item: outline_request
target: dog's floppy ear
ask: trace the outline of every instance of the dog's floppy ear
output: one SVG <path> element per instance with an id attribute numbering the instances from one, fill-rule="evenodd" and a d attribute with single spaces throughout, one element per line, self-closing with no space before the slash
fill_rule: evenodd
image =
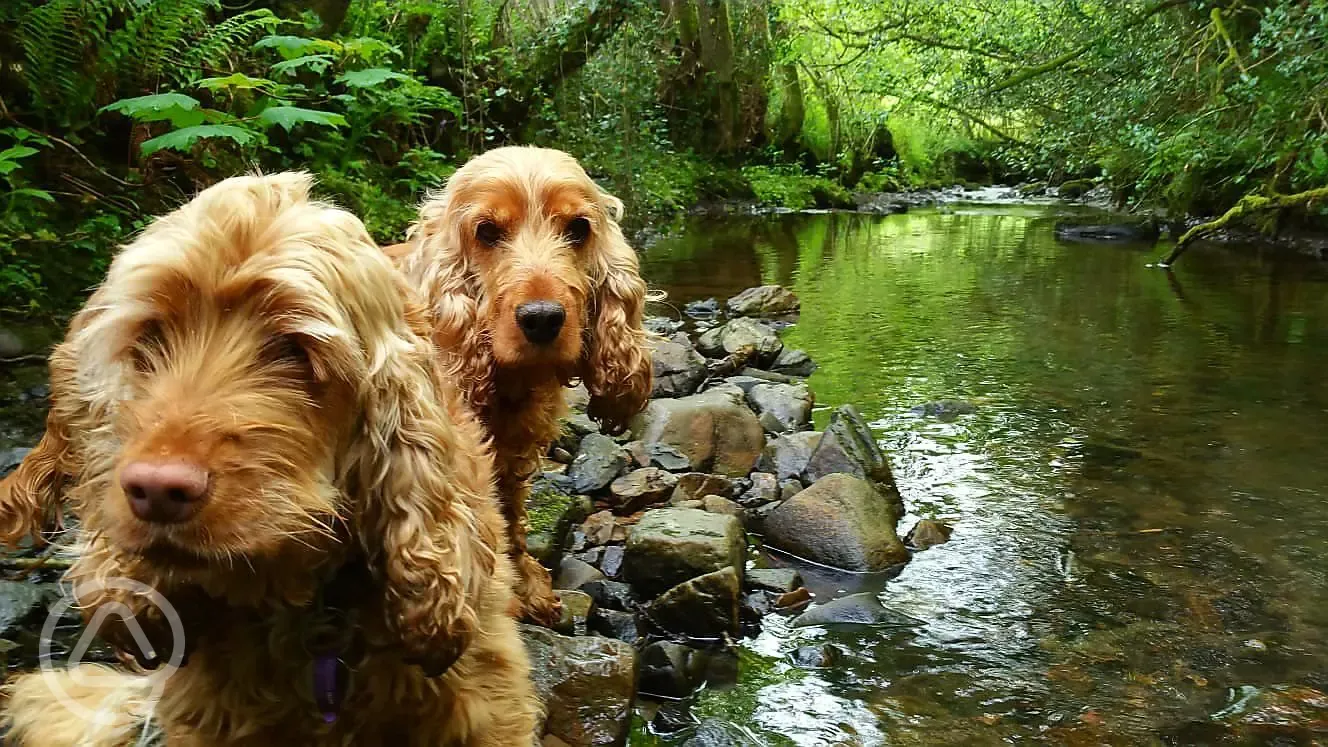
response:
<path id="1" fill-rule="evenodd" d="M 59 525 L 67 478 L 79 472 L 70 441 L 70 423 L 76 403 L 73 391 L 76 365 L 70 342 L 57 346 L 50 359 L 51 385 L 51 404 L 47 417 L 45 433 L 34 449 L 26 455 L 14 472 L 0 481 L 0 542 L 12 546 L 25 537 L 38 538 L 45 527 Z"/>
<path id="2" fill-rule="evenodd" d="M 390 353 L 369 357 L 382 362 L 365 389 L 364 441 L 368 451 L 361 458 L 359 481 L 366 498 L 358 511 L 358 535 L 372 567 L 385 583 L 387 620 L 410 656 L 434 672 L 444 670 L 479 630 L 478 603 L 493 575 L 501 537 L 471 509 L 492 498 L 492 463 L 479 431 L 463 407 L 449 408 L 446 390 L 435 367 L 433 347 L 421 336 L 397 337 Z M 451 410 L 464 421 L 454 422 Z"/>
<path id="3" fill-rule="evenodd" d="M 603 430 L 612 434 L 625 430 L 630 419 L 644 408 L 652 389 L 652 365 L 642 324 L 647 288 L 639 273 L 639 263 L 635 252 L 627 243 L 618 222 L 622 212 L 622 202 L 615 197 L 601 193 L 602 225 L 597 250 L 598 267 L 594 271 L 595 288 L 591 300 L 592 320 L 582 374 L 590 394 L 588 414 L 601 424 Z"/>
<path id="4" fill-rule="evenodd" d="M 493 369 L 492 350 L 478 321 L 483 295 L 464 251 L 468 223 L 462 207 L 455 202 L 450 189 L 422 205 L 419 221 L 410 229 L 410 250 L 396 262 L 423 297 L 432 318 L 431 338 L 438 349 L 444 355 L 446 375 L 466 390 L 468 401 L 475 407 L 485 406 L 493 392 Z"/>

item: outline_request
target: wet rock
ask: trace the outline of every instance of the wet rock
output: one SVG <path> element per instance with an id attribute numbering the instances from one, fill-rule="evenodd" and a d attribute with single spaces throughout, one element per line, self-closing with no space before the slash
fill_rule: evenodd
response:
<path id="1" fill-rule="evenodd" d="M 52 584 L 8 581 L 0 581 L 0 636 L 13 635 L 13 629 L 38 612 L 51 599 L 60 595 L 56 586 Z"/>
<path id="2" fill-rule="evenodd" d="M 660 443 L 647 443 L 640 441 L 633 441 L 626 447 L 632 458 L 634 464 L 639 467 L 656 467 L 672 472 L 688 472 L 691 468 L 690 460 L 673 446 Z"/>
<path id="3" fill-rule="evenodd" d="M 611 578 L 616 578 L 620 575 L 625 553 L 625 548 L 620 545 L 614 545 L 605 548 L 599 566 L 600 570 L 607 576 Z"/>
<path id="4" fill-rule="evenodd" d="M 768 432 L 779 433 L 802 431 L 809 427 L 814 398 L 805 384 L 767 384 L 754 385 L 747 393 L 747 401 L 761 417 L 761 421 Z"/>
<path id="5" fill-rule="evenodd" d="M 609 510 L 603 510 L 590 515 L 580 527 L 586 546 L 594 546 L 625 541 L 630 531 L 629 527 Z"/>
<path id="6" fill-rule="evenodd" d="M 1228 743 L 1245 744 L 1316 744 L 1328 731 L 1328 694 L 1312 688 L 1298 685 L 1280 685 L 1260 689 L 1248 686 L 1236 689 L 1236 702 L 1218 714 L 1215 720 L 1230 730 Z"/>
<path id="7" fill-rule="evenodd" d="M 654 376 L 652 398 L 673 398 L 686 396 L 694 393 L 706 377 L 707 371 L 704 358 L 690 346 L 667 340 L 652 339 L 648 344 L 652 352 L 652 363 Z"/>
<path id="8" fill-rule="evenodd" d="M 784 434 L 768 441 L 757 464 L 757 469 L 774 474 L 780 481 L 800 477 L 806 469 L 808 463 L 822 436 L 821 432 L 809 431 Z"/>
<path id="9" fill-rule="evenodd" d="M 745 475 L 751 470 L 764 446 L 764 432 L 757 418 L 746 405 L 741 390 L 726 385 L 684 398 L 651 400 L 645 412 L 633 419 L 632 434 L 646 443 L 662 443 L 673 447 L 686 456 L 695 470 L 730 475 Z"/>
<path id="10" fill-rule="evenodd" d="M 817 370 L 817 365 L 804 350 L 783 348 L 770 365 L 771 371 L 789 376 L 804 377 L 811 376 Z"/>
<path id="11" fill-rule="evenodd" d="M 876 594 L 868 592 L 845 596 L 817 606 L 798 616 L 790 623 L 794 627 L 804 627 L 816 625 L 891 625 L 905 627 L 921 625 L 921 621 L 901 613 L 888 610 L 881 603 Z"/>
<path id="12" fill-rule="evenodd" d="M 962 415 L 973 414 L 978 410 L 975 404 L 966 401 L 951 399 L 944 399 L 918 405 L 910 408 L 910 412 L 915 415 L 936 417 L 943 421 L 951 421 Z"/>
<path id="13" fill-rule="evenodd" d="M 694 733 L 682 743 L 682 747 L 750 747 L 754 744 L 741 729 L 734 725 L 718 720 L 707 720 L 698 725 Z"/>
<path id="14" fill-rule="evenodd" d="M 667 641 L 661 641 L 649 644 L 642 652 L 640 659 L 640 691 L 653 696 L 671 698 L 682 698 L 690 695 L 696 684 L 688 678 L 688 661 L 693 650 L 681 644 Z"/>
<path id="15" fill-rule="evenodd" d="M 764 384 L 769 383 L 766 379 L 758 377 L 743 375 L 734 375 L 724 379 L 725 383 L 735 386 L 742 390 L 745 397 L 753 387 Z"/>
<path id="16" fill-rule="evenodd" d="M 800 668 L 809 669 L 820 669 L 834 666 L 842 657 L 842 652 L 838 647 L 831 644 L 801 646 L 789 654 L 790 663 Z"/>
<path id="17" fill-rule="evenodd" d="M 588 582 L 595 580 L 601 580 L 605 578 L 601 571 L 587 563 L 574 557 L 564 557 L 560 563 L 556 576 L 554 585 L 555 589 L 561 589 L 574 590 L 579 589 Z"/>
<path id="18" fill-rule="evenodd" d="M 693 578 L 668 590 L 649 606 L 649 618 L 658 626 L 672 633 L 703 638 L 716 638 L 726 634 L 736 636 L 739 632 L 739 619 L 738 604 L 740 589 L 740 581 L 737 569 L 733 565 L 717 571 Z"/>
<path id="19" fill-rule="evenodd" d="M 879 488 L 864 480 L 848 474 L 836 473 L 822 478 L 808 488 L 782 503 L 763 519 L 763 529 L 767 544 L 815 562 L 853 571 L 880 571 L 907 561 L 909 555 L 896 533 L 899 511 L 895 501 L 886 497 Z"/>
<path id="20" fill-rule="evenodd" d="M 1068 241 L 1092 243 L 1111 242 L 1154 242 L 1160 237 L 1160 225 L 1153 220 L 1140 223 L 1099 224 L 1095 225 L 1080 225 L 1061 223 L 1056 224 L 1054 231 L 1057 238 Z"/>
<path id="21" fill-rule="evenodd" d="M 568 471 L 568 476 L 573 482 L 574 490 L 578 493 L 588 494 L 601 491 L 613 481 L 627 465 L 627 457 L 622 448 L 608 436 L 593 432 L 582 439 L 579 450 Z"/>
<path id="22" fill-rule="evenodd" d="M 666 337 L 672 335 L 682 329 L 684 325 L 683 321 L 670 319 L 666 317 L 654 316 L 643 319 L 642 328 L 648 332 Z"/>
<path id="23" fill-rule="evenodd" d="M 671 473 L 655 467 L 648 467 L 636 470 L 614 480 L 610 486 L 615 512 L 626 514 L 635 513 L 653 504 L 663 502 L 671 496 L 678 482 L 678 478 Z"/>
<path id="24" fill-rule="evenodd" d="M 560 589 L 556 593 L 561 602 L 561 618 L 555 629 L 566 635 L 584 635 L 587 629 L 586 625 L 594 607 L 594 602 L 590 595 L 580 591 Z"/>
<path id="25" fill-rule="evenodd" d="M 679 481 L 671 498 L 671 502 L 676 503 L 687 500 L 698 500 L 707 495 L 718 495 L 730 498 L 733 494 L 733 480 L 729 477 L 698 472 L 691 472 L 679 476 Z"/>
<path id="26" fill-rule="evenodd" d="M 808 463 L 802 474 L 802 483 L 810 485 L 826 475 L 837 473 L 849 474 L 878 483 L 892 493 L 892 497 L 898 496 L 892 473 L 870 429 L 855 408 L 851 405 L 845 405 L 835 410 L 828 425 L 808 459 Z M 902 500 L 900 506 L 902 514 Z"/>
<path id="27" fill-rule="evenodd" d="M 554 446 L 550 449 L 549 458 L 555 462 L 562 464 L 570 464 L 574 457 L 568 450 L 558 446 Z"/>
<path id="28" fill-rule="evenodd" d="M 602 561 L 605 547 L 594 547 L 590 549 L 576 554 L 573 557 L 594 566 L 598 567 Z"/>
<path id="29" fill-rule="evenodd" d="M 809 605 L 812 598 L 810 592 L 804 587 L 800 587 L 792 591 L 780 594 L 774 599 L 774 606 L 782 612 L 794 612 L 802 609 Z"/>
<path id="30" fill-rule="evenodd" d="M 923 519 L 916 523 L 907 536 L 906 543 L 917 550 L 924 550 L 939 544 L 943 544 L 948 541 L 953 530 L 949 525 L 929 519 Z"/>
<path id="31" fill-rule="evenodd" d="M 703 333 L 698 339 L 697 348 L 708 357 L 715 358 L 738 353 L 747 349 L 753 349 L 758 362 L 766 364 L 773 362 L 784 347 L 775 329 L 768 324 L 746 317 L 731 320 L 722 326 Z"/>
<path id="32" fill-rule="evenodd" d="M 634 645 L 643 640 L 639 622 L 635 612 L 606 609 L 601 608 L 595 610 L 588 624 L 590 630 L 600 635 Z"/>
<path id="33" fill-rule="evenodd" d="M 621 745 L 625 742 L 630 725 L 636 690 L 637 658 L 635 648 L 623 642 L 600 637 L 569 637 L 535 626 L 521 625 L 521 633 L 531 660 L 533 682 L 548 714 L 544 731 L 574 747 Z"/>
<path id="34" fill-rule="evenodd" d="M 799 300 L 793 292 L 779 285 L 766 285 L 747 289 L 728 300 L 727 307 L 730 313 L 736 316 L 766 316 L 790 313 L 798 310 L 800 306 Z"/>
<path id="35" fill-rule="evenodd" d="M 623 611 L 632 611 L 636 605 L 636 598 L 633 589 L 625 583 L 599 578 L 588 581 L 580 586 L 580 590 L 588 594 L 599 608 Z"/>
<path id="36" fill-rule="evenodd" d="M 758 620 L 774 612 L 773 594 L 763 589 L 748 593 L 743 597 L 740 612 L 744 618 L 749 620 L 754 619 Z"/>
<path id="37" fill-rule="evenodd" d="M 780 496 L 781 501 L 792 497 L 802 491 L 804 487 L 798 479 L 786 479 L 779 482 Z"/>
<path id="38" fill-rule="evenodd" d="M 703 500 L 695 499 L 690 500 L 684 500 L 672 505 L 678 508 L 683 508 L 703 510 L 705 505 Z"/>
<path id="39" fill-rule="evenodd" d="M 624 577 L 648 597 L 659 594 L 689 579 L 730 566 L 741 569 L 744 565 L 746 543 L 741 524 L 736 518 L 695 509 L 667 508 L 647 512 L 633 529 L 627 542 L 624 569 Z"/>
<path id="40" fill-rule="evenodd" d="M 718 301 L 713 298 L 703 300 L 693 301 L 684 305 L 684 313 L 695 319 L 712 319 L 719 315 L 720 311 L 720 305 Z"/>
<path id="41" fill-rule="evenodd" d="M 18 466 L 27 455 L 31 452 L 31 448 L 13 448 L 0 451 L 0 477 L 7 474 Z"/>
<path id="42" fill-rule="evenodd" d="M 743 517 L 743 510 L 740 505 L 730 500 L 719 496 L 711 495 L 705 497 L 702 501 L 702 509 L 708 512 L 732 516 L 741 520 Z"/>
<path id="43" fill-rule="evenodd" d="M 746 582 L 751 588 L 768 590 L 778 593 L 786 593 L 802 586 L 803 581 L 798 571 L 790 568 L 774 568 L 770 569 L 749 569 L 745 575 Z"/>
<path id="44" fill-rule="evenodd" d="M 584 413 L 587 409 L 589 403 L 590 397 L 588 390 L 584 384 L 580 383 L 573 387 L 569 387 L 564 390 L 564 399 L 570 411 L 575 412 Z"/>

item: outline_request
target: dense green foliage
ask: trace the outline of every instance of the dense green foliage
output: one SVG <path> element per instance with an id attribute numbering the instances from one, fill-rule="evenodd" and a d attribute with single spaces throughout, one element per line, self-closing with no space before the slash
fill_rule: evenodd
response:
<path id="1" fill-rule="evenodd" d="M 850 190 L 877 191 L 965 182 L 1039 180 L 1080 192 L 1105 182 L 1120 204 L 1160 206 L 1178 213 L 1218 213 L 1248 194 L 1286 194 L 1328 185 L 1328 0 L 950 0 L 942 4 L 895 0 L 459 0 L 265 0 L 234 7 L 215 0 L 14 0 L 0 9 L 0 140 L 0 308 L 31 311 L 65 305 L 99 275 L 111 247 L 154 214 L 222 176 L 253 168 L 312 170 L 330 194 L 359 213 L 379 240 L 399 240 L 418 199 L 469 155 L 500 143 L 523 142 L 563 147 L 630 204 L 637 226 L 709 199 L 739 198 L 796 208 L 848 205 Z"/>

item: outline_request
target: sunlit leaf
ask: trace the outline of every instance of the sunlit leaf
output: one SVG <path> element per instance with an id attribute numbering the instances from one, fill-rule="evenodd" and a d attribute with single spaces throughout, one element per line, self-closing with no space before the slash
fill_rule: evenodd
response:
<path id="1" fill-rule="evenodd" d="M 381 85 L 389 81 L 409 80 L 409 76 L 386 68 L 370 68 L 362 70 L 347 72 L 337 77 L 336 81 L 352 88 L 369 88 Z"/>
<path id="2" fill-rule="evenodd" d="M 179 129 L 145 141 L 140 146 L 142 154 L 146 156 L 163 149 L 167 149 L 188 152 L 196 142 L 206 139 L 223 139 L 230 140 L 240 145 L 246 145 L 255 140 L 257 136 L 254 132 L 234 125 L 199 125 Z"/>
<path id="3" fill-rule="evenodd" d="M 337 113 L 320 111 L 291 106 L 275 106 L 263 110 L 258 116 L 258 121 L 266 127 L 280 126 L 289 132 L 298 124 L 307 123 L 325 127 L 337 127 L 346 126 L 347 122 L 343 116 Z"/>

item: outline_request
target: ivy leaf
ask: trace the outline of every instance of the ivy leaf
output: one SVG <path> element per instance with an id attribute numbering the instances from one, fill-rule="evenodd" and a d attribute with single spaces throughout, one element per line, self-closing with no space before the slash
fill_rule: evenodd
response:
<path id="1" fill-rule="evenodd" d="M 301 68 L 306 67 L 315 73 L 321 74 L 329 68 L 334 61 L 329 55 L 315 54 L 285 60 L 274 65 L 270 69 L 273 74 L 282 75 L 293 75 Z"/>
<path id="2" fill-rule="evenodd" d="M 339 53 L 342 49 L 340 44 L 328 40 L 307 38 L 288 35 L 270 35 L 258 41 L 252 46 L 254 50 L 270 48 L 275 49 L 286 60 L 291 60 L 299 57 L 323 53 Z"/>
<path id="3" fill-rule="evenodd" d="M 228 76 L 207 78 L 199 81 L 198 85 L 206 90 L 229 89 L 247 90 L 256 89 L 264 89 L 277 85 L 275 81 L 265 78 L 259 78 L 251 77 L 242 73 L 235 73 Z"/>
<path id="4" fill-rule="evenodd" d="M 102 108 L 100 112 L 118 112 L 139 122 L 168 121 L 175 127 L 187 127 L 196 125 L 202 122 L 202 112 L 198 110 L 201 105 L 198 100 L 188 95 L 177 93 L 163 93 L 118 100 Z"/>
<path id="5" fill-rule="evenodd" d="M 143 156 L 147 156 L 159 150 L 168 149 L 187 152 L 198 140 L 218 138 L 230 140 L 240 145 L 246 145 L 256 139 L 256 134 L 249 130 L 231 125 L 199 125 L 182 128 L 145 141 L 140 145 Z"/>
<path id="6" fill-rule="evenodd" d="M 409 76 L 386 68 L 369 68 L 362 70 L 347 72 L 337 77 L 336 81 L 352 88 L 371 88 L 382 84 L 390 80 L 410 80 Z"/>
<path id="7" fill-rule="evenodd" d="M 337 127 L 346 126 L 347 122 L 343 116 L 337 113 L 320 111 L 291 106 L 274 106 L 263 110 L 258 116 L 258 121 L 266 127 L 281 126 L 289 133 L 296 124 L 307 123 L 325 127 Z"/>

